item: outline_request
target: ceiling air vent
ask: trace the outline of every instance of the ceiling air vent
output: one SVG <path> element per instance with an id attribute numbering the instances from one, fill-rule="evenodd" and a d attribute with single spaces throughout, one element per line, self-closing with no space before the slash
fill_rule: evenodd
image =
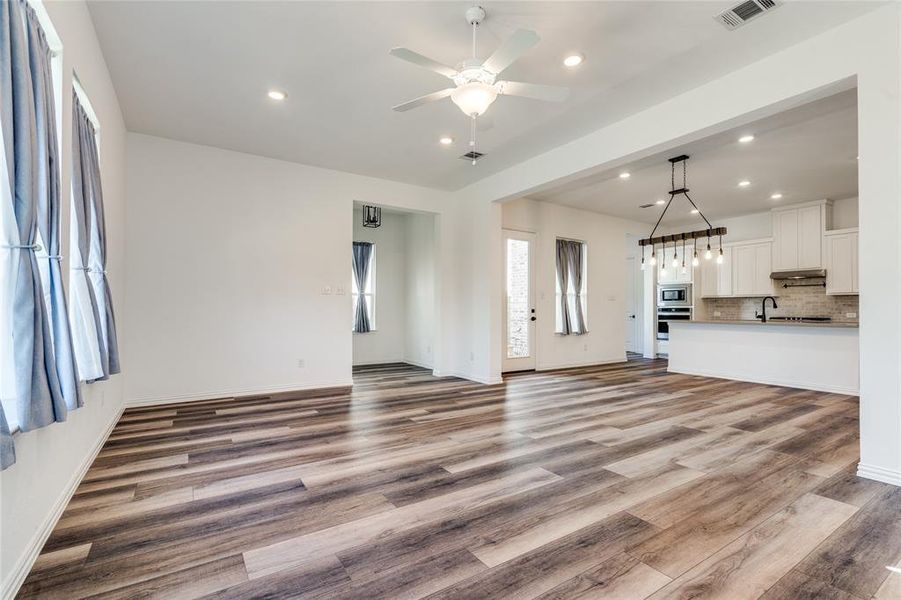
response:
<path id="1" fill-rule="evenodd" d="M 485 154 L 475 151 L 471 151 L 459 157 L 461 159 L 473 161 L 471 160 L 477 160 Z"/>
<path id="2" fill-rule="evenodd" d="M 745 24 L 749 21 L 775 8 L 780 4 L 779 0 L 747 0 L 739 4 L 718 14 L 714 18 L 725 26 L 728 30 L 733 30 Z"/>

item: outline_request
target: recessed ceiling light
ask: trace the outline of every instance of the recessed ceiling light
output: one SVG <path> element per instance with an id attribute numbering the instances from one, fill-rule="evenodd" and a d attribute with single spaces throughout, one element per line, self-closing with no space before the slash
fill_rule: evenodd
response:
<path id="1" fill-rule="evenodd" d="M 776 200 L 778 200 L 782 198 L 783 197 L 782 193 L 780 193 L 776 192 L 778 193 L 774 193 L 771 195 L 771 199 Z"/>
<path id="2" fill-rule="evenodd" d="M 287 96 L 285 92 L 278 90 L 270 90 L 267 95 L 271 99 L 275 100 L 280 101 L 284 100 Z"/>
<path id="3" fill-rule="evenodd" d="M 692 214 L 698 214 L 699 212 L 700 211 L 696 208 L 694 208 L 689 212 Z"/>
<path id="4" fill-rule="evenodd" d="M 628 172 L 622 172 L 619 174 L 619 178 L 623 179 L 627 179 L 630 178 L 631 174 Z"/>
<path id="5" fill-rule="evenodd" d="M 750 185 L 752 183 L 748 180 L 743 180 L 738 183 L 739 188 L 740 187 L 746 187 Z"/>
<path id="6" fill-rule="evenodd" d="M 754 140 L 756 136 L 748 134 L 741 137 L 737 140 L 741 143 L 748 143 Z"/>
<path id="7" fill-rule="evenodd" d="M 448 136 L 443 136 L 439 138 L 439 143 L 443 145 L 449 145 L 453 144 L 454 140 L 452 137 Z"/>
<path id="8" fill-rule="evenodd" d="M 661 205 L 665 204 L 665 200 L 661 199 L 656 200 L 656 202 L 657 205 Z"/>
<path id="9" fill-rule="evenodd" d="M 584 60 L 584 56 L 581 54 L 575 53 L 566 56 L 563 61 L 563 64 L 567 67 L 571 68 L 579 66 Z"/>

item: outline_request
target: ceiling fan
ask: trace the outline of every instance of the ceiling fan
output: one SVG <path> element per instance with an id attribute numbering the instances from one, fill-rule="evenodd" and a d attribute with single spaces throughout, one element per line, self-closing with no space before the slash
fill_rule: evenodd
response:
<path id="1" fill-rule="evenodd" d="M 563 102 L 569 94 L 569 88 L 546 85 L 497 80 L 497 76 L 541 40 L 534 31 L 519 29 L 484 62 L 476 58 L 476 31 L 487 15 L 481 6 L 473 6 L 466 11 L 466 18 L 472 27 L 472 58 L 464 60 L 456 69 L 400 46 L 389 51 L 391 55 L 431 70 L 451 79 L 456 86 L 431 93 L 393 107 L 395 111 L 402 112 L 448 97 L 473 121 L 470 146 L 474 148 L 475 119 L 484 114 L 499 95 L 520 96 L 544 101 Z"/>

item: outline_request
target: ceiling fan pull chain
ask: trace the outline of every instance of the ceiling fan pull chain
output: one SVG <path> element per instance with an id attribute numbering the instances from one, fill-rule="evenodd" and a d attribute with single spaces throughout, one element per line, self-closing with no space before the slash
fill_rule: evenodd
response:
<path id="1" fill-rule="evenodd" d="M 470 148 L 472 159 L 472 165 L 476 165 L 477 160 L 476 157 L 476 144 L 475 140 L 476 130 L 476 116 L 472 114 L 471 119 L 471 123 Z"/>

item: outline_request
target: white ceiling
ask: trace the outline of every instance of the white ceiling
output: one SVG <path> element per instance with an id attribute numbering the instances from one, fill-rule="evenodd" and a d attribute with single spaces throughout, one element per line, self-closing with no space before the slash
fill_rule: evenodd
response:
<path id="1" fill-rule="evenodd" d="M 615 170 L 598 173 L 531 196 L 536 199 L 639 221 L 654 223 L 664 208 L 655 204 L 648 209 L 639 206 L 669 198 L 671 167 L 667 159 L 684 153 L 691 157 L 687 165 L 688 185 L 691 197 L 710 220 L 770 210 L 773 206 L 826 198 L 841 199 L 857 196 L 857 115 L 856 90 L 852 89 L 695 142 L 677 147 Z M 681 195 L 676 197 L 666 216 L 667 223 L 700 220 L 700 216 L 690 215 L 691 204 Z M 749 134 L 756 136 L 750 143 L 740 143 L 737 138 Z M 681 167 L 677 167 L 676 188 L 682 187 Z M 629 179 L 620 179 L 620 172 L 630 172 Z M 737 186 L 742 179 L 752 183 L 746 187 Z M 784 194 L 778 201 L 770 198 L 777 192 Z"/>
<path id="2" fill-rule="evenodd" d="M 452 65 L 469 55 L 470 29 L 463 17 L 467 2 L 278 2 L 92 1 L 89 8 L 130 130 L 313 165 L 453 190 L 577 137 L 877 7 L 885 2 L 849 1 L 791 2 L 735 31 L 727 31 L 711 17 L 735 2 L 717 0 L 688 2 L 493 2 L 485 5 L 489 16 L 479 33 L 479 55 L 485 57 L 517 28 L 535 29 L 543 40 L 503 74 L 505 79 L 568 86 L 573 90 L 567 103 L 555 105 L 522 98 L 500 97 L 488 112 L 478 137 L 479 149 L 488 154 L 475 168 L 457 157 L 467 150 L 468 121 L 449 99 L 402 114 L 391 111 L 392 105 L 447 86 L 444 77 L 388 56 L 390 47 L 404 46 Z M 586 62 L 577 70 L 563 69 L 560 59 L 573 49 L 586 54 Z M 265 97 L 271 86 L 287 90 L 289 99 L 280 105 Z M 448 149 L 436 143 L 440 134 L 452 134 L 458 142 Z"/>

